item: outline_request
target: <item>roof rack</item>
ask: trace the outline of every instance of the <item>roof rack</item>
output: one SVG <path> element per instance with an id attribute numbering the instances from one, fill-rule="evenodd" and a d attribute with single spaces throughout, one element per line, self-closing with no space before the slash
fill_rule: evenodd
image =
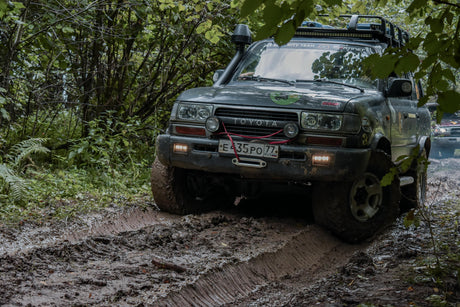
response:
<path id="1" fill-rule="evenodd" d="M 409 33 L 380 16 L 370 15 L 340 15 L 341 18 L 349 18 L 350 20 L 346 29 L 334 28 L 330 26 L 325 26 L 316 22 L 304 22 L 303 26 L 298 28 L 295 33 L 295 36 L 308 37 L 337 38 L 356 38 L 366 40 L 377 40 L 391 47 L 400 47 L 405 45 L 409 39 Z M 358 23 L 359 19 L 371 20 L 372 22 L 362 23 Z M 326 17 L 329 15 L 319 15 L 322 17 Z"/>

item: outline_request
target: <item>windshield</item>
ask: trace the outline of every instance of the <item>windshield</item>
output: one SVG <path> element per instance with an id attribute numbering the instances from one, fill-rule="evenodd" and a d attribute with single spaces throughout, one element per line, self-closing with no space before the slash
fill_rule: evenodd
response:
<path id="1" fill-rule="evenodd" d="M 371 79 L 361 68 L 360 61 L 365 57 L 375 52 L 372 48 L 359 46 L 333 43 L 322 43 L 302 42 L 296 41 L 280 47 L 276 43 L 270 42 L 261 43 L 250 50 L 239 67 L 232 81 L 242 81 L 268 79 L 286 80 L 296 82 L 305 82 L 317 80 L 328 80 L 365 87 L 376 87 L 376 81 Z"/>

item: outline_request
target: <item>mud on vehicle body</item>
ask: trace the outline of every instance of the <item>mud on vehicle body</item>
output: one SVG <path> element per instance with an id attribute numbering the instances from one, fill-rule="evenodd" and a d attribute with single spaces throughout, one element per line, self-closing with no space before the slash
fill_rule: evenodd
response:
<path id="1" fill-rule="evenodd" d="M 430 115 L 427 108 L 416 106 L 422 90 L 410 73 L 381 80 L 372 79 L 360 66 L 360 60 L 374 53 L 382 53 L 385 48 L 403 46 L 407 41 L 409 35 L 380 16 L 341 16 L 347 20 L 347 26 L 343 29 L 312 23 L 298 29 L 290 42 L 280 47 L 271 39 L 251 43 L 250 30 L 244 25 L 238 25 L 232 37 L 237 47 L 237 53 L 226 69 L 216 72 L 213 87 L 190 89 L 179 96 L 172 110 L 169 127 L 165 133 L 158 136 L 156 147 L 157 157 L 152 169 L 152 191 L 158 208 L 169 212 L 183 214 L 202 211 L 215 205 L 233 201 L 236 196 L 254 197 L 266 183 L 298 184 L 310 186 L 312 193 L 311 203 L 316 221 L 347 241 L 354 242 L 368 238 L 393 221 L 399 212 L 400 185 L 404 187 L 406 205 L 415 206 L 424 198 L 426 179 L 425 168 L 416 163 L 403 177 L 394 179 L 391 185 L 382 187 L 380 181 L 399 157 L 413 153 L 428 156 L 430 149 Z M 299 206 L 309 206 L 309 200 L 299 199 Z"/>

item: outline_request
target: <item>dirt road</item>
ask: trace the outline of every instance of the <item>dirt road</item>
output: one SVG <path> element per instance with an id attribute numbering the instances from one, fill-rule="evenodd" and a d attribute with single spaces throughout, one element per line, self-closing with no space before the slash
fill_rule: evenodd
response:
<path id="1" fill-rule="evenodd" d="M 309 216 L 307 205 L 299 208 L 299 198 L 267 201 L 200 215 L 176 216 L 138 206 L 126 208 L 108 208 L 102 212 L 83 217 L 78 221 L 36 227 L 26 226 L 20 229 L 0 228 L 0 306 L 70 306 L 74 305 L 121 306 L 265 306 L 356 305 L 360 303 L 405 306 L 413 303 L 420 305 L 431 304 L 426 298 L 436 294 L 449 293 L 447 304 L 454 304 L 460 298 L 458 284 L 453 281 L 449 289 L 435 289 L 431 284 L 418 284 L 405 280 L 406 269 L 413 266 L 418 256 L 426 254 L 430 237 L 425 224 L 417 228 L 405 229 L 402 218 L 393 227 L 372 241 L 358 245 L 345 244 L 314 224 Z M 443 210 L 443 204 L 459 199 L 460 159 L 432 160 L 429 171 L 429 202 L 435 210 Z"/>

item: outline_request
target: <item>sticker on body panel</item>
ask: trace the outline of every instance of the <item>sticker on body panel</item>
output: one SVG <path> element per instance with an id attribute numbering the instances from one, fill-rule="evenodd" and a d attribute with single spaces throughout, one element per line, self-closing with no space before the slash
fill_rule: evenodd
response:
<path id="1" fill-rule="evenodd" d="M 277 104 L 280 105 L 288 105 L 292 104 L 296 102 L 300 99 L 300 95 L 296 94 L 291 93 L 291 94 L 279 92 L 272 92 L 270 95 L 272 101 Z"/>

